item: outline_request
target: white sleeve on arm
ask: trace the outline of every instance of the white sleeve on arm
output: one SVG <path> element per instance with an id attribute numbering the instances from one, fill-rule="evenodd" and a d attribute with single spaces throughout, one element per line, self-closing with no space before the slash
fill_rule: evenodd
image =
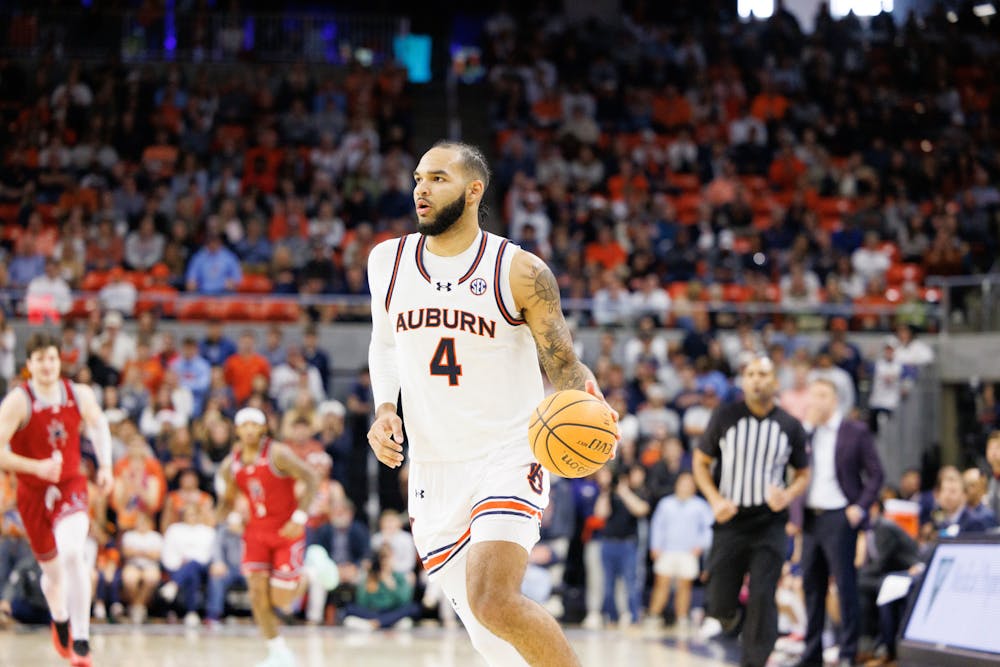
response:
<path id="1" fill-rule="evenodd" d="M 391 278 L 395 250 L 399 241 L 391 240 L 380 244 L 373 249 L 369 257 L 368 268 L 369 285 L 371 294 L 372 333 L 369 351 L 369 370 L 375 408 L 385 403 L 396 404 L 400 388 L 400 382 L 392 326 L 385 306 L 388 283 Z"/>
<path id="2" fill-rule="evenodd" d="M 99 467 L 110 467 L 112 464 L 112 440 L 110 432 L 108 420 L 103 412 L 101 412 L 95 423 L 89 425 L 88 430 L 89 437 L 94 447 L 97 460 Z"/>

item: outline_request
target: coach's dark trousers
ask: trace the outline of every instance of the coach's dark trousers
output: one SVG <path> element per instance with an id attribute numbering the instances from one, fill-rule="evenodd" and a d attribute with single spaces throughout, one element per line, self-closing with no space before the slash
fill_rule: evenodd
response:
<path id="1" fill-rule="evenodd" d="M 741 667 L 764 667 L 776 641 L 778 613 L 775 598 L 776 587 L 782 571 L 787 541 L 785 530 L 787 512 L 775 513 L 766 507 L 743 510 L 727 523 L 714 525 L 714 534 L 709 563 L 708 614 L 718 619 L 727 628 L 739 615 L 739 594 L 745 575 L 749 573 L 749 595 L 742 632 L 742 648 Z"/>
<path id="2" fill-rule="evenodd" d="M 857 530 L 851 526 L 843 510 L 820 511 L 805 509 L 801 563 L 808 621 L 805 650 L 799 663 L 804 666 L 822 667 L 823 663 L 822 637 L 826 619 L 826 603 L 829 578 L 833 577 L 837 585 L 841 616 L 841 623 L 838 640 L 840 660 L 853 661 L 856 656 L 859 633 L 860 606 L 855 562 Z"/>

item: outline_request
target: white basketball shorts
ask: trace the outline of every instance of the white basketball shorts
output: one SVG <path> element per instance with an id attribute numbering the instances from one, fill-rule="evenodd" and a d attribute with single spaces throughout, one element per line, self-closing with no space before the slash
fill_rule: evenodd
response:
<path id="1" fill-rule="evenodd" d="M 536 463 L 524 463 L 524 457 L 512 457 L 505 449 L 498 449 L 480 460 L 439 463 L 412 463 L 408 483 L 408 503 L 412 531 L 419 556 L 427 573 L 433 578 L 466 553 L 470 543 L 491 541 L 505 541 L 517 543 L 529 552 L 539 538 L 541 516 L 548 503 L 550 483 L 549 473 Z"/>

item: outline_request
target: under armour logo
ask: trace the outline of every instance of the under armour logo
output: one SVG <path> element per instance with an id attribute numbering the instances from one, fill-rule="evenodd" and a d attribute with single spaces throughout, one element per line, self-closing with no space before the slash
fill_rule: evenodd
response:
<path id="1" fill-rule="evenodd" d="M 452 291 L 452 282 L 441 283 L 443 282 L 437 282 L 436 287 L 437 291 L 448 291 L 448 292 Z"/>
<path id="2" fill-rule="evenodd" d="M 415 497 L 417 497 L 423 499 L 425 496 L 425 490 L 421 489 L 417 490 L 415 490 Z"/>

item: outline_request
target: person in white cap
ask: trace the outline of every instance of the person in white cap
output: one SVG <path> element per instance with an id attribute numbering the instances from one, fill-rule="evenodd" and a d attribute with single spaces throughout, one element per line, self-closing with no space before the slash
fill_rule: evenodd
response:
<path id="1" fill-rule="evenodd" d="M 238 490 L 246 497 L 250 507 L 249 518 L 243 535 L 244 551 L 242 570 L 248 581 L 253 617 L 268 643 L 268 657 L 257 667 L 291 667 L 297 663 L 278 631 L 279 618 L 274 609 L 286 611 L 302 593 L 303 560 L 305 551 L 304 531 L 310 505 L 317 492 L 318 480 L 310 468 L 293 454 L 287 446 L 268 437 L 267 418 L 260 409 L 248 407 L 237 412 L 234 420 L 237 439 L 233 452 L 220 464 L 220 475 L 225 485 L 218 508 L 220 523 L 231 513 Z M 296 486 L 300 481 L 305 489 L 296 497 Z"/>

